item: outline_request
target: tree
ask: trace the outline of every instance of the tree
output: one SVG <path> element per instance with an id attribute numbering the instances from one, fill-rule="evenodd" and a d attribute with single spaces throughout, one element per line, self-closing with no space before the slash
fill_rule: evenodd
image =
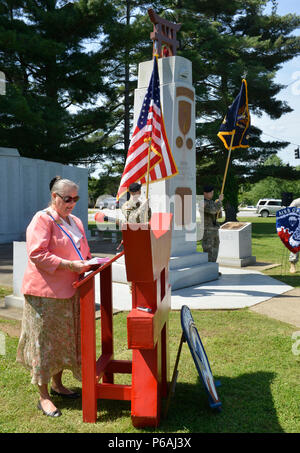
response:
<path id="1" fill-rule="evenodd" d="M 134 90 L 136 87 L 138 68 L 139 62 L 152 58 L 152 43 L 149 38 L 151 27 L 147 12 L 148 7 L 155 7 L 158 2 L 152 1 L 152 2 L 132 0 L 115 0 L 113 3 L 117 13 L 115 22 L 111 24 L 109 37 L 113 51 L 111 52 L 109 64 L 110 68 L 110 75 L 107 82 L 113 93 L 109 100 L 109 105 L 114 114 L 114 123 L 116 126 L 111 132 L 109 140 L 107 143 L 106 153 L 97 155 L 98 162 L 104 162 L 108 156 L 112 168 L 117 168 L 121 162 L 124 166 L 130 142 L 133 114 Z M 97 132 L 90 138 L 97 141 L 101 133 Z"/>
<path id="2" fill-rule="evenodd" d="M 98 196 L 105 194 L 109 194 L 113 196 L 116 196 L 119 187 L 120 179 L 119 175 L 122 170 L 121 168 L 121 164 L 119 164 L 119 167 L 115 166 L 110 163 L 106 163 L 108 164 L 103 164 L 101 171 L 99 174 L 99 178 L 94 178 L 90 177 L 88 183 L 89 197 L 96 202 Z"/>
<path id="3" fill-rule="evenodd" d="M 282 198 L 282 192 L 289 192 L 293 194 L 293 198 L 298 198 L 300 195 L 300 184 L 299 180 L 295 180 L 287 179 L 290 172 L 290 167 L 284 163 L 278 156 L 274 155 L 268 158 L 264 163 L 263 167 L 265 168 L 265 178 L 264 178 L 252 185 L 248 184 L 240 190 L 239 201 L 248 204 L 256 205 L 260 198 Z M 286 178 L 283 178 L 285 174 Z"/>
<path id="4" fill-rule="evenodd" d="M 221 188 L 227 153 L 217 135 L 220 125 L 228 107 L 239 91 L 242 76 L 247 75 L 250 111 L 259 115 L 264 112 L 274 119 L 290 111 L 287 103 L 275 99 L 282 86 L 273 82 L 276 72 L 284 62 L 299 54 L 300 39 L 291 35 L 300 22 L 298 16 L 288 15 L 281 17 L 276 14 L 276 2 L 265 0 L 214 0 L 158 0 L 151 2 L 132 0 L 79 0 L 69 4 L 66 0 L 3 0 L 0 5 L 0 68 L 6 75 L 8 82 L 7 96 L 0 97 L 0 123 L 1 145 L 17 147 L 22 155 L 67 163 L 109 163 L 114 170 L 124 162 L 129 144 L 132 121 L 133 91 L 136 86 L 137 64 L 152 57 L 152 43 L 148 37 L 152 27 L 146 11 L 150 5 L 160 14 L 182 25 L 179 35 L 181 45 L 178 54 L 190 59 L 193 65 L 193 81 L 196 91 L 196 139 L 198 191 L 209 180 L 214 179 L 214 184 Z M 280 141 L 263 142 L 260 137 L 262 131 L 252 126 L 250 149 L 239 149 L 233 153 L 225 188 L 226 206 L 237 208 L 237 186 L 256 182 L 271 174 L 275 177 L 299 178 L 299 171 L 290 167 L 264 166 L 264 161 L 288 144 Z M 271 14 L 263 14 L 267 3 L 274 5 Z"/>
<path id="5" fill-rule="evenodd" d="M 110 97 L 113 93 L 104 80 L 109 74 L 109 49 L 104 39 L 109 33 L 109 29 L 116 13 L 111 3 L 105 0 L 81 0 L 71 3 L 66 0 L 2 0 L 0 7 L 0 68 L 6 75 L 8 81 L 7 96 L 0 98 L 0 123 L 1 145 L 17 147 L 22 156 L 56 161 L 64 163 L 76 163 L 86 159 L 90 159 L 101 149 L 101 140 L 96 143 L 86 142 L 85 138 L 95 131 L 100 129 L 104 140 L 113 120 L 111 111 L 104 102 L 99 106 L 99 95 L 104 99 Z M 100 32 L 103 36 L 104 45 L 96 43 L 88 49 L 87 45 L 93 39 L 97 40 Z"/>

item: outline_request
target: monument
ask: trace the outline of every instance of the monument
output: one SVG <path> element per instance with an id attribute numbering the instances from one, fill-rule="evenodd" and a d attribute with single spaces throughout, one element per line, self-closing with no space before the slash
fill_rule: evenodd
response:
<path id="1" fill-rule="evenodd" d="M 195 91 L 192 84 L 192 64 L 188 59 L 176 55 L 177 42 L 176 35 L 179 25 L 173 24 L 160 18 L 157 14 L 149 12 L 150 17 L 154 25 L 154 30 L 150 35 L 154 42 L 154 50 L 162 57 L 158 59 L 158 64 L 160 83 L 160 96 L 168 140 L 178 169 L 178 174 L 172 178 L 154 182 L 149 188 L 149 196 L 152 212 L 172 212 L 174 220 L 172 235 L 172 246 L 169 270 L 170 270 L 170 283 L 173 290 L 198 284 L 218 278 L 218 264 L 208 262 L 207 253 L 197 253 L 196 193 L 196 161 L 195 138 Z M 153 60 L 139 64 L 138 83 L 134 98 L 134 125 L 137 122 L 152 72 Z M 127 282 L 124 264 L 113 263 L 113 282 Z"/>
<path id="2" fill-rule="evenodd" d="M 80 200 L 74 209 L 74 214 L 82 220 L 86 232 L 88 232 L 88 169 L 37 159 L 21 157 L 17 149 L 9 148 L 0 148 L 0 243 L 14 242 L 13 255 L 13 294 L 5 297 L 5 304 L 9 306 L 22 307 L 24 300 L 20 290 L 27 261 L 26 242 L 26 229 L 34 214 L 39 210 L 46 208 L 50 202 L 49 182 L 56 174 L 79 183 L 80 191 Z"/>
<path id="3" fill-rule="evenodd" d="M 220 244 L 217 262 L 222 266 L 237 267 L 243 267 L 255 264 L 256 260 L 256 256 L 252 256 L 252 225 L 248 222 L 228 222 L 220 227 L 219 232 Z"/>

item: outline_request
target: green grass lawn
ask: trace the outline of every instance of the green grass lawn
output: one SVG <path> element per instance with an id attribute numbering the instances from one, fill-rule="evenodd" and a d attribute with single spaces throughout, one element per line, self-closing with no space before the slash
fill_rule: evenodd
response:
<path id="1" fill-rule="evenodd" d="M 5 296 L 7 296 L 11 294 L 12 294 L 12 288 L 8 287 L 6 287 L 0 286 L 0 300 L 1 298 L 5 298 Z"/>
<path id="2" fill-rule="evenodd" d="M 276 263 L 280 265 L 264 271 L 264 273 L 294 287 L 300 287 L 300 264 L 297 265 L 298 274 L 290 274 L 289 271 L 290 264 L 289 263 L 289 250 L 284 245 L 278 236 L 276 230 L 276 218 L 274 217 L 264 218 L 259 217 L 255 218 L 250 218 L 244 221 L 252 221 L 252 253 L 256 258 L 258 262 Z"/>
<path id="3" fill-rule="evenodd" d="M 300 357 L 292 353 L 292 334 L 300 329 L 253 312 L 248 309 L 236 310 L 193 310 L 193 316 L 210 362 L 214 378 L 222 382 L 218 390 L 223 409 L 216 413 L 209 407 L 207 395 L 199 378 L 187 344 L 183 344 L 175 393 L 171 401 L 167 419 L 162 419 L 158 430 L 147 429 L 137 430 L 132 425 L 130 415 L 130 402 L 98 400 L 98 418 L 96 424 L 87 424 L 82 422 L 81 400 L 74 401 L 54 400 L 63 413 L 62 417 L 55 419 L 43 416 L 36 408 L 38 393 L 36 387 L 30 384 L 30 373 L 15 361 L 18 338 L 12 331 L 21 324 L 17 321 L 9 321 L 0 318 L 0 340 L 5 339 L 5 354 L 0 356 L 0 433 L 17 432 L 124 433 L 147 432 L 171 433 L 295 433 L 300 431 L 300 388 L 299 373 Z M 240 218 L 240 221 L 252 221 L 253 253 L 259 262 L 281 264 L 284 248 L 275 231 L 275 218 L 251 218 Z M 131 359 L 131 351 L 127 349 L 126 312 L 114 315 L 115 359 Z M 170 376 L 172 374 L 181 335 L 180 312 L 172 310 L 170 317 L 169 347 L 170 351 Z M 299 276 L 284 274 L 284 265 L 264 272 L 288 283 L 299 287 Z M 74 390 L 80 390 L 81 385 L 67 370 L 64 383 Z M 131 375 L 116 375 L 115 382 L 129 384 Z M 100 356 L 100 321 L 97 319 L 97 352 Z"/>
<path id="4" fill-rule="evenodd" d="M 281 259 L 282 254 L 285 253 L 285 248 L 277 234 L 276 229 L 276 217 L 270 217 L 266 218 L 258 217 L 240 217 L 237 221 L 244 222 L 248 222 L 252 224 L 252 255 L 256 256 L 256 260 L 260 262 L 273 263 L 279 263 Z M 202 252 L 201 244 L 199 244 L 198 250 Z M 220 225 L 224 220 L 225 219 L 220 219 Z"/>
<path id="5" fill-rule="evenodd" d="M 296 287 L 300 287 L 300 263 L 297 265 L 299 273 L 291 275 L 289 272 L 289 252 L 280 239 L 277 234 L 276 227 L 276 217 L 270 217 L 266 218 L 258 217 L 241 217 L 237 219 L 242 222 L 250 222 L 252 225 L 252 255 L 256 257 L 256 261 L 260 263 L 271 264 L 278 264 L 278 266 L 262 271 L 265 274 L 275 278 L 291 286 Z M 197 249 L 198 251 L 202 251 L 201 242 L 198 242 Z M 224 219 L 220 219 L 220 222 L 224 221 Z"/>
<path id="6" fill-rule="evenodd" d="M 81 400 L 72 401 L 54 400 L 63 413 L 62 417 L 55 419 L 43 416 L 36 408 L 38 394 L 35 386 L 30 385 L 30 373 L 14 361 L 18 339 L 6 335 L 6 356 L 0 356 L 0 381 L 0 432 L 60 432 L 123 433 L 127 432 L 198 433 L 218 433 L 222 432 L 241 433 L 277 433 L 284 432 L 295 433 L 300 431 L 299 390 L 299 371 L 300 357 L 292 354 L 292 343 L 291 336 L 295 329 L 291 326 L 245 310 L 236 311 L 193 311 L 193 316 L 210 362 L 214 378 L 221 381 L 218 393 L 222 403 L 222 412 L 215 412 L 209 407 L 207 395 L 199 378 L 187 344 L 184 342 L 179 365 L 179 373 L 175 393 L 171 401 L 167 418 L 161 420 L 158 430 L 148 429 L 137 430 L 131 425 L 130 410 L 130 402 L 112 401 L 98 401 L 98 417 L 96 425 L 82 423 Z M 127 348 L 126 317 L 128 313 L 120 313 L 114 316 L 115 348 L 115 357 L 119 359 L 131 359 L 131 353 Z M 173 369 L 181 334 L 180 313 L 174 310 L 170 315 L 170 334 L 169 338 L 171 373 Z M 65 383 L 75 390 L 80 390 L 80 385 L 68 370 L 65 374 Z M 129 375 L 116 375 L 116 382 L 128 384 L 130 379 Z M 100 336 L 100 321 L 96 321 L 98 339 Z"/>

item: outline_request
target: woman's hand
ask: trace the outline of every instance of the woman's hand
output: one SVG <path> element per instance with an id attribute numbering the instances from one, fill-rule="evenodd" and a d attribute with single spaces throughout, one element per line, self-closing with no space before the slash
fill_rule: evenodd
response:
<path id="1" fill-rule="evenodd" d="M 70 265 L 69 266 L 70 270 L 79 274 L 86 272 L 90 270 L 90 265 L 87 265 L 86 262 L 88 261 L 79 260 L 77 261 L 70 261 Z"/>
<path id="2" fill-rule="evenodd" d="M 75 272 L 79 274 L 86 272 L 90 270 L 91 266 L 86 264 L 87 262 L 88 261 L 80 260 L 75 260 L 73 261 L 62 259 L 60 264 L 59 267 L 59 268 L 64 269 L 71 270 L 69 271 Z"/>

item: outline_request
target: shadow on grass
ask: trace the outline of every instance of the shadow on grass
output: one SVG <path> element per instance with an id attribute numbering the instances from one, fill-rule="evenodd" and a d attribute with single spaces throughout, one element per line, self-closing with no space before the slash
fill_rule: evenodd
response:
<path id="1" fill-rule="evenodd" d="M 271 222 L 271 223 L 261 221 L 255 221 L 255 220 L 251 222 L 252 226 L 252 237 L 259 237 L 267 235 L 267 236 L 272 235 L 272 234 L 277 235 L 276 228 L 276 220 Z"/>
<path id="2" fill-rule="evenodd" d="M 271 383 L 275 377 L 275 373 L 257 372 L 242 375 L 236 378 L 220 377 L 214 377 L 222 383 L 217 389 L 222 406 L 221 411 L 217 411 L 210 408 L 207 394 L 200 379 L 197 385 L 178 383 L 169 410 L 167 419 L 161 421 L 160 430 L 167 431 L 181 430 L 196 433 L 206 432 L 211 433 L 244 433 L 283 432 L 278 420 L 270 388 Z"/>
<path id="3" fill-rule="evenodd" d="M 278 280 L 286 284 L 287 285 L 294 287 L 299 287 L 300 285 L 300 276 L 294 275 L 286 275 L 271 273 L 267 273 L 268 276 Z"/>
<path id="4" fill-rule="evenodd" d="M 131 417 L 131 401 L 106 400 L 98 399 L 97 402 L 97 422 L 101 427 L 101 423 L 112 423 L 118 421 L 123 417 Z M 52 401 L 58 405 L 60 410 L 66 409 L 70 410 L 74 409 L 81 411 L 82 409 L 82 399 L 80 398 L 73 400 L 61 399 L 60 397 L 56 397 L 52 396 Z M 71 390 L 81 393 L 81 388 L 70 387 Z"/>
<path id="5" fill-rule="evenodd" d="M 162 401 L 161 421 L 159 427 L 155 430 L 151 428 L 145 428 L 138 431 L 143 432 L 160 432 L 170 433 L 174 432 L 191 433 L 277 433 L 284 432 L 279 424 L 270 389 L 271 383 L 275 377 L 275 373 L 258 372 L 244 374 L 236 378 L 224 377 L 220 376 L 216 377 L 222 384 L 216 389 L 222 404 L 221 412 L 211 409 L 208 402 L 208 396 L 200 379 L 196 385 L 184 383 L 177 383 L 175 393 L 172 397 L 167 417 L 163 417 L 166 400 Z M 131 405 L 129 401 L 98 400 L 98 413 L 97 422 L 101 427 L 101 423 L 116 423 L 123 417 L 131 417 Z M 66 407 L 81 410 L 81 399 L 74 401 L 65 401 L 60 403 L 60 409 Z"/>

